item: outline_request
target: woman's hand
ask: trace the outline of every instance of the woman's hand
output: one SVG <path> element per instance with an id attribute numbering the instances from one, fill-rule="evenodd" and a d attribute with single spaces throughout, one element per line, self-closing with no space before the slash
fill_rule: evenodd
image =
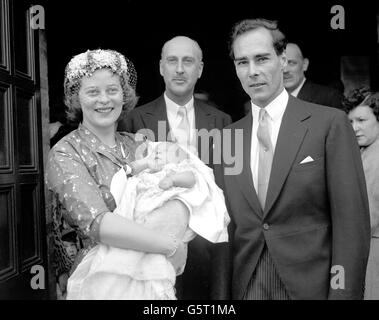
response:
<path id="1" fill-rule="evenodd" d="M 159 186 L 161 189 L 166 190 L 174 186 L 174 182 L 172 178 L 168 176 L 164 177 L 159 183 Z"/>
<path id="2" fill-rule="evenodd" d="M 152 230 L 151 228 L 140 224 L 114 213 L 109 212 L 104 214 L 98 226 L 99 230 L 99 242 L 115 247 L 125 249 L 130 249 L 150 253 L 155 253 L 168 255 L 175 249 L 175 244 L 171 236 L 161 232 Z M 189 214 L 188 209 L 182 201 L 175 199 L 164 203 L 162 206 L 154 210 L 154 214 L 157 216 L 166 214 L 168 212 L 174 212 L 177 214 L 185 215 Z M 170 258 L 175 268 L 178 267 L 185 262 L 186 249 L 180 241 L 178 245 L 177 252 Z"/>
<path id="3" fill-rule="evenodd" d="M 168 259 L 172 264 L 175 270 L 177 276 L 183 273 L 187 258 L 188 244 L 183 242 L 184 241 L 179 241 L 179 244 L 177 249 L 174 255 L 168 258 Z"/>

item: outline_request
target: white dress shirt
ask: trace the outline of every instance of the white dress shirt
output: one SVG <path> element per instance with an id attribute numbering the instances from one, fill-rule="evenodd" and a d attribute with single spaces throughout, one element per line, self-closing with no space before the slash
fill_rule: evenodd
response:
<path id="1" fill-rule="evenodd" d="M 172 136 L 174 137 L 178 136 L 176 134 L 178 126 L 179 126 L 181 119 L 180 115 L 178 113 L 179 109 L 181 106 L 177 104 L 172 100 L 164 93 L 164 97 L 166 105 L 167 116 L 168 120 L 169 130 Z M 194 138 L 196 129 L 195 122 L 194 99 L 193 96 L 190 101 L 183 106 L 186 108 L 187 114 L 188 119 L 190 127 L 190 143 L 191 147 L 194 147 L 194 152 L 196 149 L 196 142 Z M 192 208 L 187 201 L 182 198 L 175 198 L 173 199 L 178 199 L 185 204 L 188 209 L 190 214 L 192 214 Z"/>
<path id="2" fill-rule="evenodd" d="M 289 96 L 286 90 L 284 88 L 283 91 L 269 104 L 265 108 L 268 115 L 270 126 L 270 130 L 271 140 L 274 152 L 275 152 L 275 149 L 279 131 L 284 113 L 287 105 Z M 251 160 L 250 164 L 253 178 L 254 187 L 257 192 L 258 175 L 259 153 L 259 144 L 257 136 L 257 131 L 259 124 L 259 114 L 260 108 L 251 102 L 252 108 L 252 115 L 253 119 L 251 142 L 251 155 L 250 153 Z"/>
<path id="3" fill-rule="evenodd" d="M 299 92 L 303 86 L 306 80 L 305 76 L 302 81 L 298 86 L 298 87 L 291 92 L 291 95 L 295 97 L 297 97 Z"/>
<path id="4" fill-rule="evenodd" d="M 164 92 L 164 97 L 166 105 L 167 114 L 170 130 L 174 137 L 177 136 L 176 134 L 178 126 L 180 124 L 181 118 L 179 114 L 178 116 L 178 111 L 181 106 L 177 104 L 169 98 L 167 96 Z M 195 131 L 196 129 L 195 122 L 194 99 L 193 96 L 190 101 L 183 106 L 187 109 L 187 114 L 190 126 L 190 144 L 196 147 L 196 143 L 194 138 L 195 136 Z"/>

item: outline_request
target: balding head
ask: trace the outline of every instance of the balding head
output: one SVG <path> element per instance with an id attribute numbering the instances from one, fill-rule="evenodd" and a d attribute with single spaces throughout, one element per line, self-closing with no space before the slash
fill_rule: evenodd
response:
<path id="1" fill-rule="evenodd" d="M 160 64 L 160 72 L 165 82 L 166 88 L 165 92 L 168 97 L 179 105 L 184 105 L 192 98 L 196 82 L 201 76 L 203 68 L 202 56 L 202 52 L 197 42 L 185 36 L 177 36 L 166 42 L 162 49 Z"/>
<path id="2" fill-rule="evenodd" d="M 309 61 L 307 58 L 304 58 L 300 48 L 297 44 L 293 43 L 287 43 L 286 49 L 287 65 L 284 70 L 284 86 L 290 93 L 298 87 L 303 81 L 305 76 L 304 72 L 308 69 Z"/>
<path id="3" fill-rule="evenodd" d="M 202 55 L 202 51 L 198 43 L 194 40 L 188 37 L 184 36 L 177 36 L 169 40 L 163 45 L 161 54 L 161 58 L 165 57 L 164 56 L 170 48 L 175 47 L 181 47 L 192 48 L 194 54 L 201 63 L 203 57 Z"/>
<path id="4" fill-rule="evenodd" d="M 300 59 L 304 59 L 303 54 L 299 46 L 295 43 L 293 43 L 289 42 L 286 47 L 286 54 L 288 50 L 288 52 L 291 52 L 291 56 L 296 56 L 296 58 Z"/>

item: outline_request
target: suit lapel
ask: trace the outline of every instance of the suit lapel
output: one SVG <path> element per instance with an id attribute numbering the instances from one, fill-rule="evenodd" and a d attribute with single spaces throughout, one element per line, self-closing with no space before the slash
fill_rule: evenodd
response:
<path id="1" fill-rule="evenodd" d="M 215 123 L 214 122 L 215 120 L 212 114 L 204 108 L 202 104 L 196 99 L 194 99 L 195 122 L 195 128 L 199 130 L 203 128 L 210 130 L 215 127 Z"/>
<path id="2" fill-rule="evenodd" d="M 289 99 L 287 107 L 283 117 L 277 140 L 271 172 L 264 213 L 265 216 L 270 210 L 277 198 L 283 186 L 294 160 L 308 129 L 307 128 L 303 121 L 311 116 L 309 112 L 303 108 L 301 101 L 289 95 Z"/>
<path id="3" fill-rule="evenodd" d="M 307 79 L 304 83 L 297 96 L 297 98 L 305 101 L 309 101 L 311 94 L 312 96 L 312 91 L 310 87 L 310 84 L 308 80 Z"/>
<path id="4" fill-rule="evenodd" d="M 194 103 L 195 123 L 195 128 L 197 132 L 202 129 L 205 129 L 210 130 L 216 127 L 215 119 L 215 116 L 210 112 L 206 110 L 200 102 L 196 99 L 194 99 Z M 202 155 L 201 145 L 201 141 L 199 136 L 195 139 L 197 139 L 197 145 L 198 155 Z M 213 140 L 211 140 L 210 143 L 210 148 L 212 148 L 213 144 Z"/>
<path id="5" fill-rule="evenodd" d="M 146 128 L 150 128 L 154 133 L 155 137 L 155 141 L 164 141 L 168 138 L 168 134 L 170 129 L 168 120 L 165 100 L 163 95 L 157 99 L 155 104 L 151 105 L 151 107 L 145 111 L 144 119 Z M 165 129 L 160 131 L 158 127 L 163 125 L 163 123 L 159 124 L 158 121 L 163 121 Z"/>
<path id="6" fill-rule="evenodd" d="M 246 117 L 242 120 L 243 138 L 243 168 L 242 173 L 236 176 L 239 185 L 242 192 L 255 213 L 260 217 L 262 217 L 262 211 L 257 195 L 256 191 L 254 187 L 253 179 L 251 169 L 251 159 L 250 155 L 251 151 L 251 144 L 252 122 L 252 115 L 251 110 Z M 233 141 L 234 147 L 236 146 Z"/>

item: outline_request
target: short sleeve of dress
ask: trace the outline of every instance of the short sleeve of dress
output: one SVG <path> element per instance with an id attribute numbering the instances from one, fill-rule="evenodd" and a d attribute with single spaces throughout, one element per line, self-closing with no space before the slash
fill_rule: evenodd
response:
<path id="1" fill-rule="evenodd" d="M 63 216 L 69 225 L 78 231 L 79 235 L 84 238 L 88 237 L 98 242 L 98 225 L 105 212 L 110 212 L 102 196 L 102 192 L 89 172 L 89 171 L 78 152 L 70 144 L 64 144 L 50 150 L 46 171 L 46 182 L 48 189 L 57 195 L 59 201 L 64 209 Z M 96 225 L 92 228 L 94 220 Z"/>

